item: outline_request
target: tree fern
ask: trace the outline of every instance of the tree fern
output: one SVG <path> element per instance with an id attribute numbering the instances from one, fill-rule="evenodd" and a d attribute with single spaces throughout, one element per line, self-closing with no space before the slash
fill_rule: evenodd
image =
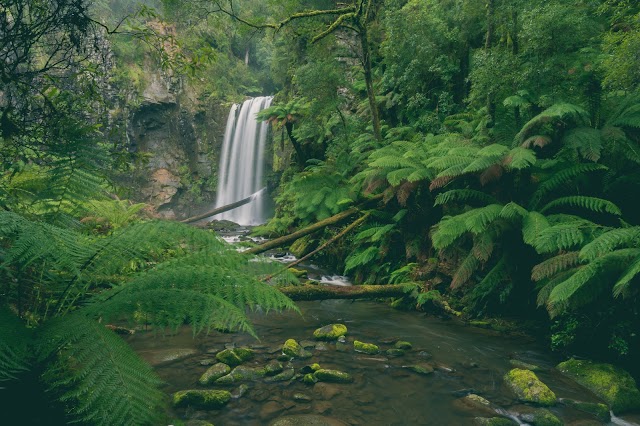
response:
<path id="1" fill-rule="evenodd" d="M 543 212 L 559 207 L 567 206 L 574 207 L 578 207 L 597 212 L 602 213 L 606 212 L 615 215 L 620 216 L 622 213 L 616 205 L 610 201 L 603 199 L 594 197 L 582 196 L 569 196 L 558 198 L 546 204 L 540 211 Z"/>
<path id="2" fill-rule="evenodd" d="M 469 189 L 454 189 L 441 193 L 436 196 L 434 204 L 437 205 L 443 205 L 453 203 L 458 203 L 471 204 L 475 203 L 486 204 L 492 204 L 497 202 L 494 197 L 481 191 Z"/>
<path id="3" fill-rule="evenodd" d="M 451 285 L 450 284 L 451 289 L 456 289 L 463 285 L 469 281 L 473 274 L 479 267 L 480 263 L 477 257 L 471 252 L 460 264 L 453 275 Z"/>
<path id="4" fill-rule="evenodd" d="M 531 135 L 533 131 L 550 122 L 565 121 L 571 121 L 579 123 L 588 121 L 589 113 L 582 108 L 572 104 L 566 103 L 559 103 L 551 106 L 527 122 L 516 136 L 516 143 L 521 144 Z"/>
<path id="5" fill-rule="evenodd" d="M 573 251 L 566 253 L 560 254 L 544 261 L 533 267 L 531 274 L 532 281 L 539 281 L 556 276 L 557 274 L 580 264 L 579 251 Z"/>
<path id="6" fill-rule="evenodd" d="M 562 168 L 549 178 L 544 180 L 538 187 L 531 197 L 530 208 L 535 209 L 544 196 L 556 189 L 570 182 L 576 178 L 590 172 L 603 170 L 607 170 L 606 166 L 598 164 L 592 164 L 586 163 Z"/>
<path id="7" fill-rule="evenodd" d="M 23 322 L 5 306 L 0 306 L 0 323 L 3 325 L 0 328 L 0 382 L 15 379 L 16 375 L 29 369 L 32 356 L 30 349 L 31 339 L 31 334 L 26 328 Z"/>
<path id="8" fill-rule="evenodd" d="M 585 242 L 585 233 L 581 228 L 585 223 L 576 221 L 554 225 L 542 230 L 533 240 L 533 246 L 539 254 L 548 253 L 552 253 L 563 250 L 569 250 L 581 245 Z"/>
<path id="9" fill-rule="evenodd" d="M 589 261 L 593 260 L 610 252 L 621 247 L 631 247 L 640 245 L 640 227 L 636 227 L 612 229 L 603 233 L 584 246 L 580 251 L 580 259 Z"/>
<path id="10" fill-rule="evenodd" d="M 157 389 L 160 381 L 148 365 L 142 361 L 122 339 L 102 324 L 78 313 L 50 321 L 39 340 L 39 356 L 42 361 L 46 360 L 50 362 L 43 377 L 53 391 L 59 394 L 59 399 L 66 404 L 69 413 L 73 420 L 96 425 L 135 425 L 156 423 L 161 412 L 159 408 L 164 398 L 163 394 Z"/>
<path id="11" fill-rule="evenodd" d="M 564 141 L 568 148 L 576 150 L 580 156 L 590 161 L 596 162 L 600 159 L 603 146 L 602 136 L 600 130 L 586 127 L 579 127 L 568 132 L 564 139 Z"/>
<path id="12" fill-rule="evenodd" d="M 506 168 L 510 170 L 520 170 L 528 168 L 536 163 L 537 160 L 535 152 L 530 149 L 528 149 L 521 147 L 516 147 L 509 151 L 509 152 L 503 160 L 503 163 Z"/>
<path id="13" fill-rule="evenodd" d="M 631 262 L 622 275 L 613 286 L 613 292 L 614 296 L 618 296 L 623 295 L 630 293 L 630 284 L 634 278 L 636 278 L 640 272 L 640 253 L 633 262 Z"/>

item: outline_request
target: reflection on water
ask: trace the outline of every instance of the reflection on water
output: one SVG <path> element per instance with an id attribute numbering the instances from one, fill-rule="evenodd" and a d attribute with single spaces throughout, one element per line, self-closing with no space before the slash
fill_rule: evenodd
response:
<path id="1" fill-rule="evenodd" d="M 312 341 L 313 331 L 320 326 L 337 322 L 345 323 L 349 330 L 346 346 L 327 343 L 306 342 L 314 356 L 310 359 L 291 361 L 296 370 L 317 361 L 323 368 L 337 369 L 351 373 L 355 380 L 352 384 L 318 384 L 310 386 L 296 380 L 278 383 L 248 382 L 249 390 L 219 411 L 178 410 L 175 416 L 201 419 L 225 426 L 265 425 L 279 416 L 306 413 L 335 417 L 351 425 L 470 425 L 474 416 L 488 416 L 460 403 L 460 398 L 470 393 L 479 394 L 503 411 L 493 415 L 515 418 L 530 408 L 514 400 L 503 384 L 502 377 L 511 368 L 510 357 L 536 364 L 545 370 L 537 374 L 560 397 L 596 402 L 595 397 L 556 373 L 551 367 L 558 361 L 534 342 L 525 338 L 504 336 L 490 331 L 465 326 L 457 322 L 427 317 L 418 313 L 396 311 L 383 304 L 365 301 L 324 301 L 299 303 L 302 316 L 290 312 L 266 315 L 254 314 L 253 319 L 260 341 L 244 334 L 225 334 L 217 332 L 193 338 L 190 330 L 184 329 L 174 336 L 153 338 L 151 334 L 138 334 L 130 338 L 131 345 L 148 360 L 159 351 L 169 349 L 192 350 L 194 354 L 183 360 L 159 366 L 156 370 L 167 383 L 165 391 L 169 393 L 184 389 L 203 388 L 196 383 L 200 376 L 215 359 L 215 352 L 231 346 L 253 346 L 258 356 L 247 365 L 262 366 L 279 355 L 282 344 L 288 338 Z M 353 352 L 351 344 L 354 339 L 377 344 L 383 349 L 391 348 L 397 339 L 410 341 L 414 348 L 403 356 L 395 358 L 382 355 L 366 355 Z M 550 409 L 568 424 L 594 425 L 594 418 L 576 410 L 559 405 Z M 432 375 L 419 375 L 403 367 L 417 363 L 428 363 L 436 369 Z M 231 391 L 238 386 L 226 388 Z"/>

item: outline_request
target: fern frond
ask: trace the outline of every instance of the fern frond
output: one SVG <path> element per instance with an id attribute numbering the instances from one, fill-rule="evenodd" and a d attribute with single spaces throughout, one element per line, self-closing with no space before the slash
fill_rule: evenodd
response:
<path id="1" fill-rule="evenodd" d="M 492 204 L 488 206 L 472 210 L 473 214 L 468 217 L 465 222 L 468 231 L 476 235 L 486 231 L 489 225 L 499 218 L 504 206 L 497 204 Z"/>
<path id="2" fill-rule="evenodd" d="M 509 170 L 520 170 L 528 168 L 536 163 L 537 159 L 534 151 L 532 150 L 521 147 L 515 147 L 507 154 L 503 161 L 503 165 Z"/>
<path id="3" fill-rule="evenodd" d="M 502 159 L 501 155 L 497 156 L 479 156 L 463 169 L 461 173 L 476 173 L 487 169 L 499 163 Z"/>
<path id="4" fill-rule="evenodd" d="M 563 250 L 568 250 L 583 244 L 585 240 L 585 236 L 580 226 L 584 224 L 577 222 L 570 222 L 551 226 L 541 231 L 533 242 L 533 246 L 539 254 L 550 253 L 554 253 Z"/>
<path id="5" fill-rule="evenodd" d="M 480 263 L 474 254 L 470 253 L 461 263 L 456 270 L 453 276 L 450 288 L 454 290 L 465 284 L 471 278 L 473 274 L 479 267 Z"/>
<path id="6" fill-rule="evenodd" d="M 565 137 L 565 142 L 566 146 L 577 151 L 582 157 L 590 161 L 596 162 L 600 159 L 603 146 L 601 133 L 599 130 L 587 127 L 581 127 L 570 130 Z"/>
<path id="7" fill-rule="evenodd" d="M 32 355 L 29 346 L 31 342 L 31 332 L 26 328 L 24 324 L 8 307 L 0 305 L 0 332 L 0 382 L 15 379 L 17 374 L 29 369 L 31 359 Z"/>
<path id="8" fill-rule="evenodd" d="M 468 232 L 479 234 L 483 232 L 492 222 L 498 218 L 503 206 L 497 204 L 493 204 L 488 206 L 480 208 L 476 208 L 456 216 L 445 217 L 435 226 L 432 238 L 432 242 L 435 248 L 440 249 L 446 248 L 463 235 Z"/>
<path id="9" fill-rule="evenodd" d="M 554 190 L 568 183 L 575 178 L 590 172 L 602 170 L 607 170 L 607 167 L 599 164 L 594 164 L 588 163 L 586 164 L 580 164 L 570 167 L 565 168 L 554 174 L 551 178 L 547 179 L 541 183 L 536 191 L 532 196 L 530 205 L 532 209 L 535 209 L 544 196 Z"/>
<path id="10" fill-rule="evenodd" d="M 584 246 L 580 251 L 580 259 L 586 261 L 591 261 L 612 251 L 618 248 L 625 247 L 631 247 L 640 245 L 640 226 L 634 227 L 613 229 L 603 233 Z"/>
<path id="11" fill-rule="evenodd" d="M 539 288 L 537 297 L 536 301 L 538 307 L 546 306 L 549 296 L 555 287 L 559 284 L 563 282 L 575 273 L 577 270 L 576 268 L 572 268 L 559 273 L 551 279 L 543 281 L 544 285 Z"/>
<path id="12" fill-rule="evenodd" d="M 455 202 L 458 203 L 465 203 L 476 202 L 484 204 L 489 204 L 496 203 L 495 198 L 485 192 L 469 189 L 454 189 L 438 194 L 435 199 L 434 205 L 443 205 Z"/>
<path id="13" fill-rule="evenodd" d="M 68 406 L 69 414 L 75 421 L 102 426 L 157 424 L 164 395 L 157 389 L 161 382 L 149 365 L 142 361 L 122 339 L 103 325 L 80 314 L 76 313 L 49 322 L 40 339 L 40 360 L 52 360 L 43 376 L 51 388 L 59 394 L 59 399 Z"/>
<path id="14" fill-rule="evenodd" d="M 522 144 L 524 140 L 528 138 L 534 130 L 550 122 L 563 121 L 571 120 L 577 123 L 584 122 L 588 122 L 589 113 L 582 108 L 572 104 L 566 103 L 557 103 L 548 108 L 527 122 L 516 136 L 516 142 L 518 145 Z"/>
<path id="15" fill-rule="evenodd" d="M 476 286 L 474 286 L 468 296 L 471 304 L 475 310 L 480 309 L 480 305 L 487 300 L 492 298 L 496 290 L 498 290 L 505 281 L 507 277 L 507 262 L 504 255 Z"/>
<path id="16" fill-rule="evenodd" d="M 502 209 L 500 213 L 500 217 L 511 220 L 514 219 L 519 218 L 521 219 L 527 217 L 529 213 L 526 209 L 514 202 L 508 202 Z"/>
<path id="17" fill-rule="evenodd" d="M 580 264 L 579 252 L 577 251 L 570 252 L 558 255 L 544 261 L 538 264 L 532 268 L 531 277 L 533 281 L 541 281 L 541 280 L 553 277 L 559 273 L 576 266 Z"/>
<path id="18" fill-rule="evenodd" d="M 545 205 L 540 211 L 544 213 L 544 212 L 557 207 L 569 206 L 572 207 L 579 207 L 599 213 L 605 212 L 619 216 L 622 214 L 619 208 L 613 203 L 607 200 L 595 197 L 581 196 L 569 196 L 563 197 L 554 200 Z"/>
<path id="19" fill-rule="evenodd" d="M 494 247 L 494 235 L 489 232 L 485 232 L 478 235 L 474 236 L 474 243 L 471 252 L 475 258 L 482 262 L 487 262 L 493 253 Z"/>
<path id="20" fill-rule="evenodd" d="M 345 262 L 345 273 L 346 273 L 360 266 L 364 266 L 366 265 L 378 257 L 379 253 L 379 249 L 378 246 L 370 246 L 363 250 L 357 250 L 353 253 L 348 256 Z"/>
<path id="21" fill-rule="evenodd" d="M 550 225 L 545 216 L 538 212 L 533 211 L 528 213 L 528 215 L 523 218 L 523 225 L 522 229 L 523 239 L 524 242 L 529 245 L 533 245 L 535 240 L 540 233 L 544 230 L 550 227 Z"/>
<path id="22" fill-rule="evenodd" d="M 640 256 L 638 256 L 628 267 L 623 274 L 618 280 L 615 284 L 613 288 L 613 292 L 614 296 L 619 297 L 617 296 L 628 294 L 630 291 L 629 285 L 634 278 L 640 274 Z"/>

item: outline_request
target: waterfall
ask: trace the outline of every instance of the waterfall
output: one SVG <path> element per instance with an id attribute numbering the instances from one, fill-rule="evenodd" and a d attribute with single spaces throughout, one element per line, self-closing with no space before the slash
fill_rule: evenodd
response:
<path id="1" fill-rule="evenodd" d="M 221 156 L 219 165 L 216 207 L 224 206 L 245 198 L 263 189 L 264 152 L 268 126 L 265 122 L 259 123 L 255 117 L 258 112 L 270 106 L 273 97 L 258 97 L 245 101 L 242 105 L 234 104 L 231 108 L 226 126 Z M 264 191 L 261 191 L 247 204 L 215 216 L 218 219 L 230 220 L 242 225 L 254 225 L 266 222 Z"/>

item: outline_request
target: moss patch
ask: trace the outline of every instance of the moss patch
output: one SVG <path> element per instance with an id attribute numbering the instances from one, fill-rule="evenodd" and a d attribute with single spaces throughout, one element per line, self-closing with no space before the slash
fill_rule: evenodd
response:
<path id="1" fill-rule="evenodd" d="M 347 373 L 336 370 L 320 369 L 315 372 L 314 375 L 318 381 L 326 382 L 341 383 L 349 383 L 353 382 L 353 378 Z"/>
<path id="2" fill-rule="evenodd" d="M 504 378 L 507 385 L 518 398 L 523 401 L 546 406 L 550 406 L 556 404 L 556 395 L 542 382 L 538 378 L 532 371 L 516 368 L 507 373 Z"/>
<path id="3" fill-rule="evenodd" d="M 236 348 L 234 349 L 226 349 L 216 354 L 216 358 L 222 363 L 226 364 L 233 367 L 239 365 L 253 357 L 253 350 L 246 348 Z"/>
<path id="4" fill-rule="evenodd" d="M 217 363 L 208 369 L 199 379 L 199 383 L 203 385 L 207 385 L 214 382 L 218 379 L 230 373 L 231 369 L 227 364 L 221 363 Z"/>
<path id="5" fill-rule="evenodd" d="M 177 392 L 173 395 L 173 405 L 177 407 L 186 406 L 194 406 L 207 409 L 217 409 L 221 408 L 228 403 L 231 398 L 230 392 L 223 390 L 185 390 Z"/>
<path id="6" fill-rule="evenodd" d="M 609 364 L 597 363 L 585 360 L 578 360 L 572 359 L 558 364 L 557 369 L 564 374 L 590 390 L 604 400 L 611 408 L 614 413 L 621 413 L 640 409 L 640 393 L 633 378 L 627 372 L 622 369 Z"/>
<path id="7" fill-rule="evenodd" d="M 342 324 L 329 324 L 314 331 L 314 337 L 319 340 L 337 340 L 339 337 L 347 334 L 347 327 Z"/>
<path id="8" fill-rule="evenodd" d="M 522 415 L 522 420 L 523 420 L 536 426 L 563 426 L 564 424 L 561 420 L 548 410 L 540 408 L 542 409 L 536 409 L 533 413 Z"/>
<path id="9" fill-rule="evenodd" d="M 374 344 L 366 343 L 355 340 L 353 344 L 354 348 L 355 351 L 358 352 L 373 355 L 378 354 L 380 351 L 378 346 Z"/>
<path id="10" fill-rule="evenodd" d="M 412 349 L 412 345 L 410 342 L 404 341 L 399 341 L 395 343 L 394 348 L 404 350 L 410 350 Z"/>
<path id="11" fill-rule="evenodd" d="M 608 406 L 604 404 L 600 403 L 593 403 L 577 401 L 569 399 L 562 399 L 561 402 L 568 406 L 572 407 L 576 409 L 593 415 L 599 420 L 606 423 L 610 422 L 610 414 Z"/>

